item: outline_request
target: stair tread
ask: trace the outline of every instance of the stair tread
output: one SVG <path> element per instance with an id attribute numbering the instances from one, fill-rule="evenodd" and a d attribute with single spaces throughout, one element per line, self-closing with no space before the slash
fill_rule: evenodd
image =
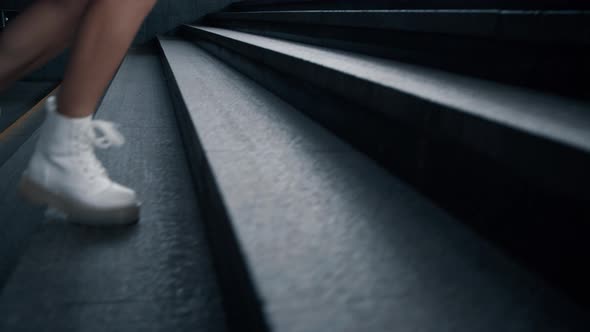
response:
<path id="1" fill-rule="evenodd" d="M 97 113 L 96 118 L 119 123 L 128 143 L 121 148 L 98 153 L 113 179 L 136 189 L 143 203 L 140 223 L 136 226 L 111 229 L 98 229 L 73 225 L 37 215 L 37 228 L 17 266 L 0 294 L 0 331 L 193 331 L 198 330 L 225 331 L 225 320 L 201 223 L 198 206 L 190 179 L 190 175 L 158 57 L 154 55 L 131 54 L 127 56 L 109 89 Z M 3 223 L 6 214 L 0 214 Z M 20 201 L 17 206 L 26 206 Z"/>
<path id="2" fill-rule="evenodd" d="M 319 126 L 277 97 L 189 42 L 173 39 L 161 39 L 160 43 L 180 92 L 179 99 L 185 104 L 190 122 L 183 125 L 197 135 L 206 160 L 245 262 L 263 313 L 272 331 L 368 330 L 385 332 L 395 325 L 401 331 L 427 330 L 482 331 L 529 331 L 550 330 L 553 321 L 573 330 L 584 330 L 589 324 L 572 304 L 536 278 L 524 271 L 427 199 Z M 305 55 L 307 61 L 320 61 L 323 50 L 246 35 L 217 29 L 201 28 L 287 53 L 277 45 L 289 46 L 288 52 L 294 56 Z M 362 62 L 343 55 L 342 59 L 354 60 L 344 68 L 359 66 Z"/>
<path id="3" fill-rule="evenodd" d="M 204 31 L 210 34 L 288 58 L 290 66 L 303 75 L 319 77 L 315 82 L 323 87 L 328 86 L 342 94 L 354 95 L 358 99 L 364 98 L 368 104 L 377 103 L 381 110 L 394 116 L 420 118 L 420 109 L 411 111 L 417 114 L 405 115 L 404 104 L 397 108 L 394 100 L 383 95 L 377 89 L 386 89 L 393 92 L 413 97 L 425 103 L 439 105 L 461 114 L 481 119 L 522 132 L 547 139 L 586 152 L 590 152 L 590 106 L 587 102 L 539 93 L 526 89 L 464 76 L 424 67 L 342 51 L 219 28 L 200 26 L 190 26 L 190 28 Z M 343 84 L 332 84 L 322 76 L 324 71 L 331 71 L 355 81 L 357 92 Z M 259 60 L 268 64 L 270 56 Z M 308 64 L 315 66 L 315 71 Z M 428 108 L 424 107 L 426 113 Z"/>
<path id="4" fill-rule="evenodd" d="M 0 227 L 2 227 L 2 232 L 0 232 L 0 251 L 2 255 L 0 258 L 0 288 L 9 276 L 25 246 L 27 241 L 36 229 L 43 214 L 43 209 L 25 205 L 17 195 L 16 190 L 19 178 L 29 159 L 33 151 L 38 134 L 34 133 L 22 143 L 5 163 L 0 166 L 0 208 Z M 0 319 L 0 328 L 2 324 Z"/>
<path id="5" fill-rule="evenodd" d="M 9 89 L 0 97 L 0 105 L 10 105 L 4 112 L 11 112 L 10 116 L 15 116 L 17 112 L 20 117 L 15 121 L 11 121 L 9 126 L 0 132 L 0 185 L 0 226 L 4 230 L 0 236 L 0 251 L 3 255 L 0 260 L 0 285 L 2 285 L 12 270 L 26 242 L 35 229 L 42 214 L 41 209 L 23 205 L 15 190 L 21 173 L 32 153 L 38 135 L 37 130 L 44 118 L 43 105 L 48 96 L 56 92 L 55 88 L 50 94 L 43 97 L 55 84 L 51 83 L 42 83 L 20 82 Z"/>

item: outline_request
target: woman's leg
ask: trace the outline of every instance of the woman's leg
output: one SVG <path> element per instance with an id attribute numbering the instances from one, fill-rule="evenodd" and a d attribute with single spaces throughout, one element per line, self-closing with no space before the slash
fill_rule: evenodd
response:
<path id="1" fill-rule="evenodd" d="M 139 218 L 141 204 L 135 191 L 112 181 L 94 153 L 94 147 L 119 146 L 125 142 L 122 136 L 109 122 L 92 119 L 91 115 L 130 45 L 140 25 L 157 0 L 92 0 L 88 4 L 73 45 L 72 52 L 62 85 L 57 107 L 54 98 L 49 99 L 47 105 L 47 115 L 34 152 L 21 180 L 20 191 L 32 201 L 59 209 L 77 222 L 94 225 L 118 225 L 136 223 Z"/>
<path id="2" fill-rule="evenodd" d="M 70 117 L 85 117 L 93 113 L 99 100 L 127 51 L 139 27 L 154 5 L 157 0 L 96 0 L 90 2 L 74 44 L 72 56 L 63 81 L 59 101 L 59 112 L 63 115 Z"/>
<path id="3" fill-rule="evenodd" d="M 27 9 L 12 22 L 0 36 L 0 91 L 8 87 L 11 83 L 44 64 L 62 52 L 73 40 L 75 32 L 81 20 L 89 0 L 40 0 Z"/>

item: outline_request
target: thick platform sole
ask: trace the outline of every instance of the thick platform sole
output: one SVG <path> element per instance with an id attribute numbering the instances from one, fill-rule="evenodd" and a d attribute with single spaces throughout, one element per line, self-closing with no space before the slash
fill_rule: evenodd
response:
<path id="1" fill-rule="evenodd" d="M 139 221 L 140 213 L 140 204 L 132 206 L 109 209 L 98 209 L 82 205 L 78 202 L 72 200 L 57 193 L 53 193 L 42 186 L 29 179 L 24 174 L 19 183 L 19 194 L 33 204 L 47 206 L 54 208 L 68 215 L 68 220 L 74 223 L 95 226 L 113 226 L 134 224 Z"/>

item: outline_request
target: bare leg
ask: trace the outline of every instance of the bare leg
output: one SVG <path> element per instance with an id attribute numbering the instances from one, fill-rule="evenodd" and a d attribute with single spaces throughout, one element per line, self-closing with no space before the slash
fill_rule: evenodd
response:
<path id="1" fill-rule="evenodd" d="M 64 50 L 73 40 L 74 34 L 86 8 L 88 0 L 40 0 L 35 3 L 13 21 L 0 36 L 0 91 L 9 86 L 9 84 L 44 64 Z"/>
<path id="2" fill-rule="evenodd" d="M 11 85 L 10 84 L 20 79 L 24 76 L 41 67 L 48 62 L 63 52 L 71 43 L 71 38 L 66 40 L 57 41 L 53 48 L 50 48 L 46 50 L 43 50 L 41 54 L 33 59 L 32 61 L 24 63 L 17 67 L 13 68 L 13 70 L 5 73 L 5 76 L 0 78 L 0 92 Z"/>
<path id="3" fill-rule="evenodd" d="M 48 100 L 46 116 L 35 150 L 21 180 L 19 189 L 24 196 L 36 203 L 50 206 L 61 210 L 78 222 L 93 225 L 116 225 L 131 224 L 138 221 L 141 204 L 135 191 L 112 181 L 94 153 L 94 147 L 120 146 L 124 141 L 120 133 L 108 122 L 92 120 L 91 116 L 100 98 L 130 45 L 140 25 L 157 0 L 91 0 L 88 4 L 73 44 L 72 52 L 59 97 L 59 107 L 55 106 L 54 99 Z M 95 129 L 101 132 L 101 137 L 95 137 Z"/>
<path id="4" fill-rule="evenodd" d="M 90 3 L 75 42 L 71 59 L 65 74 L 59 101 L 59 112 L 69 117 L 84 117 L 93 113 L 99 100 L 128 49 L 143 20 L 155 5 L 156 0 L 97 0 Z"/>

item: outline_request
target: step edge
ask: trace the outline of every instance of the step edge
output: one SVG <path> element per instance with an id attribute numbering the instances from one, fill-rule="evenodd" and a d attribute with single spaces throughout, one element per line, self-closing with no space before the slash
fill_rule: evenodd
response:
<path id="1" fill-rule="evenodd" d="M 170 64 L 169 56 L 166 52 L 164 44 L 165 40 L 182 41 L 175 38 L 165 38 L 158 35 L 157 40 L 169 91 L 174 102 L 174 108 L 190 168 L 197 195 L 200 202 L 210 202 L 217 206 L 215 213 L 221 214 L 213 216 L 216 220 L 204 217 L 205 224 L 210 229 L 207 235 L 214 259 L 214 263 L 223 294 L 223 301 L 225 310 L 228 315 L 229 324 L 237 331 L 247 326 L 247 330 L 264 332 L 270 330 L 264 314 L 264 302 L 256 285 L 252 280 L 252 273 L 249 269 L 249 265 L 233 228 L 223 196 L 219 192 L 219 186 L 209 162 L 188 108 L 188 104 Z M 227 276 L 220 272 L 225 270 L 219 266 L 228 268 L 232 265 L 234 274 Z M 238 286 L 230 282 L 224 282 L 222 278 L 229 278 L 235 281 L 234 275 L 240 276 Z M 221 243 L 228 244 L 223 251 L 215 248 L 215 244 Z M 238 287 L 237 293 L 245 296 L 236 299 L 236 287 Z M 216 238 L 213 234 L 223 233 Z M 218 227 L 222 227 L 225 231 L 219 231 Z M 209 209 L 203 208 L 203 214 Z M 233 264 L 226 264 L 229 259 Z M 192 151 L 198 155 L 191 155 Z M 221 241 L 219 237 L 224 237 Z"/>

